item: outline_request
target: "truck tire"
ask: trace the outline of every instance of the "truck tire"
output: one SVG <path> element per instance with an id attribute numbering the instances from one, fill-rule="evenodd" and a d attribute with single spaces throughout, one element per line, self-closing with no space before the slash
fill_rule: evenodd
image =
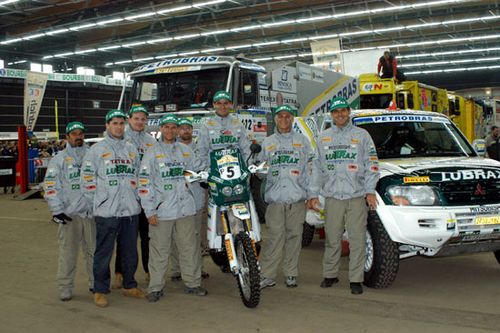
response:
<path id="1" fill-rule="evenodd" d="M 367 235 L 366 257 L 364 283 L 366 286 L 374 288 L 385 288 L 390 286 L 396 278 L 399 266 L 399 251 L 397 243 L 393 242 L 389 236 L 376 212 L 370 211 L 368 216 Z"/>
<path id="2" fill-rule="evenodd" d="M 251 177 L 250 185 L 253 198 L 259 219 L 260 223 L 263 224 L 265 223 L 265 213 L 267 208 L 267 204 L 264 200 L 265 180 L 262 180 L 256 176 Z"/>
<path id="3" fill-rule="evenodd" d="M 500 250 L 498 250 L 494 252 L 494 254 L 496 258 L 498 263 L 500 264 Z"/>
<path id="4" fill-rule="evenodd" d="M 308 246 L 311 244 L 314 237 L 315 229 L 315 227 L 311 225 L 306 222 L 305 221 L 303 225 L 302 242 L 302 246 L 303 248 Z"/>

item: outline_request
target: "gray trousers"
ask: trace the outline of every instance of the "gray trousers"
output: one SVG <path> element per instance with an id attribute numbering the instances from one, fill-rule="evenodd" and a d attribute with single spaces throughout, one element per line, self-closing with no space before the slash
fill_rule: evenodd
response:
<path id="1" fill-rule="evenodd" d="M 326 198 L 325 209 L 325 248 L 323 260 L 323 276 L 326 278 L 334 278 L 338 277 L 340 264 L 341 252 L 341 240 L 345 229 L 348 234 L 350 254 L 349 257 L 349 282 L 354 283 L 362 282 L 364 278 L 365 250 L 367 217 L 368 211 L 364 197 L 359 197 L 345 200 L 340 200 L 332 198 Z"/>
<path id="2" fill-rule="evenodd" d="M 150 275 L 149 292 L 153 292 L 163 290 L 165 283 L 165 275 L 168 266 L 168 262 L 171 252 L 172 242 L 175 242 L 179 251 L 180 270 L 182 279 L 187 287 L 199 287 L 201 283 L 200 244 L 196 235 L 195 220 L 194 216 L 190 216 L 174 220 L 159 220 L 157 225 L 149 225 L 150 248 L 149 269 Z"/>
<path id="3" fill-rule="evenodd" d="M 78 254 L 81 246 L 85 263 L 86 272 L 89 278 L 88 285 L 89 289 L 94 287 L 93 260 L 95 250 L 96 236 L 96 227 L 93 219 L 82 218 L 77 216 L 72 216 L 72 221 L 59 225 L 58 233 L 59 251 L 57 278 L 57 283 L 59 290 L 67 290 L 72 291 L 74 284 L 74 279 L 76 271 Z"/>
<path id="4" fill-rule="evenodd" d="M 305 219 L 306 211 L 305 202 L 301 201 L 292 204 L 278 203 L 273 203 L 268 205 L 265 216 L 268 236 L 262 247 L 262 255 L 260 261 L 262 275 L 267 278 L 275 279 L 277 275 L 278 267 L 283 258 L 283 272 L 285 276 L 298 276 L 298 264 L 302 241 L 303 225 Z"/>
<path id="5" fill-rule="evenodd" d="M 198 211 L 194 217 L 195 218 L 196 236 L 198 241 L 201 245 L 200 250 L 200 258 L 201 270 L 203 270 L 203 260 L 201 256 L 201 248 L 205 248 L 208 243 L 207 236 L 207 210 L 204 208 Z M 180 273 L 179 259 L 178 250 L 175 242 L 172 242 L 171 257 L 170 256 L 171 262 L 171 269 L 172 275 L 176 275 Z"/>

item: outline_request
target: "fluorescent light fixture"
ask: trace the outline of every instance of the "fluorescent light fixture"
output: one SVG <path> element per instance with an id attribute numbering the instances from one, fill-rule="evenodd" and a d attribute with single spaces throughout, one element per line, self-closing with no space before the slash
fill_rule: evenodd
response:
<path id="1" fill-rule="evenodd" d="M 33 71 L 38 72 L 42 72 L 42 64 L 38 63 L 32 63 L 34 62 L 30 63 L 30 70 Z"/>
<path id="2" fill-rule="evenodd" d="M 37 34 L 31 35 L 21 38 L 24 40 L 29 40 L 34 39 L 45 36 L 45 33 L 41 33 Z"/>
<path id="3" fill-rule="evenodd" d="M 199 7 L 211 5 L 216 4 L 223 3 L 227 1 L 228 0 L 211 0 L 213 1 L 209 1 L 201 3 L 193 4 L 193 7 Z"/>
<path id="4" fill-rule="evenodd" d="M 121 46 L 126 48 L 127 47 L 132 47 L 146 44 L 146 41 L 141 41 L 139 42 L 135 42 L 126 44 L 122 44 Z"/>
<path id="5" fill-rule="evenodd" d="M 230 46 L 226 46 L 227 51 L 228 50 L 232 50 L 244 48 L 248 48 L 252 47 L 252 44 L 245 44 L 243 45 L 238 45 Z"/>
<path id="6" fill-rule="evenodd" d="M 299 56 L 297 55 L 287 55 L 285 56 L 277 56 L 273 57 L 273 59 L 278 60 L 289 59 L 294 58 Z"/>
<path id="7" fill-rule="evenodd" d="M 172 38 L 175 40 L 190 39 L 195 37 L 199 37 L 201 35 L 198 33 L 194 33 L 196 34 L 192 34 L 177 36 Z"/>
<path id="8" fill-rule="evenodd" d="M 3 59 L 0 59 L 0 68 L 4 68 L 5 67 L 5 63 Z"/>
<path id="9" fill-rule="evenodd" d="M 59 29 L 46 32 L 46 35 L 54 35 L 62 33 L 69 31 L 69 29 L 65 28 L 61 28 L 63 29 Z"/>
<path id="10" fill-rule="evenodd" d="M 119 45 L 114 45 L 112 46 L 103 47 L 96 49 L 99 51 L 105 51 L 115 49 L 121 48 L 121 46 Z"/>
<path id="11" fill-rule="evenodd" d="M 434 26 L 440 25 L 443 23 L 439 22 L 430 22 L 432 23 L 428 23 L 418 24 L 406 26 L 406 29 L 409 29 L 422 28 Z"/>
<path id="12" fill-rule="evenodd" d="M 157 14 L 156 13 L 154 10 L 153 12 L 141 13 L 142 14 L 131 15 L 124 18 L 126 20 L 134 20 L 140 18 L 149 17 Z"/>
<path id="13" fill-rule="evenodd" d="M 167 38 L 162 38 L 154 39 L 146 41 L 146 43 L 151 44 L 159 43 L 173 40 L 173 38 L 171 37 L 165 37 Z"/>
<path id="14" fill-rule="evenodd" d="M 97 52 L 97 49 L 88 49 L 84 50 L 76 51 L 74 53 L 75 55 L 80 54 L 90 53 Z"/>
<path id="15" fill-rule="evenodd" d="M 223 47 L 219 48 L 217 48 L 207 49 L 201 50 L 200 53 L 208 53 L 222 51 L 226 49 Z"/>
<path id="16" fill-rule="evenodd" d="M 96 22 L 96 25 L 100 26 L 110 24 L 120 22 L 125 20 L 122 18 L 115 18 L 113 19 L 104 20 Z"/>
<path id="17" fill-rule="evenodd" d="M 266 46 L 272 45 L 281 44 L 281 41 L 271 41 L 269 42 L 265 42 L 252 44 L 253 47 L 257 47 Z"/>
<path id="18" fill-rule="evenodd" d="M 305 41 L 309 40 L 309 37 L 303 37 L 305 38 L 300 38 L 292 39 L 282 40 L 281 43 L 292 43 Z"/>
<path id="19" fill-rule="evenodd" d="M 259 29 L 261 28 L 261 25 L 253 25 L 249 26 L 244 26 L 236 28 L 233 28 L 229 29 L 231 33 L 232 32 L 236 32 L 252 30 Z"/>
<path id="20" fill-rule="evenodd" d="M 11 4 L 20 1 L 18 0 L 3 0 L 5 1 L 0 1 L 0 6 Z"/>
<path id="21" fill-rule="evenodd" d="M 490 66 L 485 66 L 471 67 L 467 68 L 467 67 L 456 68 L 452 68 L 437 70 L 416 71 L 412 72 L 405 72 L 405 75 L 427 74 L 442 73 L 454 72 L 467 71 L 487 70 L 494 69 L 499 69 L 500 65 L 494 65 Z"/>
<path id="22" fill-rule="evenodd" d="M 187 6 L 182 6 L 171 8 L 166 9 L 158 11 L 157 12 L 159 15 L 168 13 L 173 12 L 180 11 L 193 8 L 193 6 L 191 5 L 185 5 Z"/>
<path id="23" fill-rule="evenodd" d="M 279 22 L 266 23 L 261 25 L 262 28 L 277 27 L 275 26 L 290 25 L 296 23 L 295 20 L 288 20 Z"/>
<path id="24" fill-rule="evenodd" d="M 157 56 L 156 55 L 155 59 L 172 58 L 179 56 L 179 54 L 175 53 L 173 54 L 169 54 Z"/>
<path id="25" fill-rule="evenodd" d="M 84 24 L 77 26 L 67 28 L 72 31 L 76 31 L 85 29 L 96 26 L 98 24 L 94 23 L 86 23 L 88 24 Z"/>
<path id="26" fill-rule="evenodd" d="M 201 36 L 205 36 L 221 34 L 229 32 L 229 29 L 222 29 L 224 30 L 219 30 L 208 32 L 202 33 L 200 34 Z"/>
<path id="27" fill-rule="evenodd" d="M 325 20 L 333 18 L 333 15 L 325 15 L 323 16 L 318 16 L 309 18 L 297 19 L 294 21 L 297 23 L 305 23 L 318 21 Z"/>
<path id="28" fill-rule="evenodd" d="M 258 58 L 253 60 L 257 62 L 264 61 L 268 61 L 273 59 L 273 57 L 266 57 L 264 58 Z"/>
<path id="29" fill-rule="evenodd" d="M 114 62 L 115 66 L 117 64 L 121 64 L 132 63 L 132 60 L 124 60 L 122 61 Z"/>
<path id="30" fill-rule="evenodd" d="M 154 57 L 147 57 L 143 58 L 138 58 L 133 60 L 133 62 L 141 62 L 145 61 L 154 60 Z"/>
<path id="31" fill-rule="evenodd" d="M 54 55 L 54 57 L 63 57 L 67 56 L 72 55 L 75 53 L 73 52 L 66 52 L 68 53 L 63 53 Z"/>
<path id="32" fill-rule="evenodd" d="M 17 38 L 13 39 L 7 40 L 0 42 L 0 45 L 5 45 L 18 42 L 18 41 L 22 41 L 22 38 Z"/>
<path id="33" fill-rule="evenodd" d="M 199 51 L 193 51 L 191 52 L 179 53 L 179 56 L 186 56 L 190 55 L 199 54 Z"/>
<path id="34" fill-rule="evenodd" d="M 110 63 L 106 63 L 105 66 L 110 66 L 114 64 L 113 62 L 108 62 Z"/>

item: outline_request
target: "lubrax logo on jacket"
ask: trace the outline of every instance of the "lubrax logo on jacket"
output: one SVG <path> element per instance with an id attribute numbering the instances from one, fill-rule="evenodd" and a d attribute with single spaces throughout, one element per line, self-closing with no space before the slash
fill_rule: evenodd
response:
<path id="1" fill-rule="evenodd" d="M 271 166 L 272 165 L 284 165 L 282 166 L 294 164 L 292 165 L 294 165 L 298 164 L 300 159 L 299 157 L 299 153 L 291 150 L 279 150 L 272 154 Z"/>

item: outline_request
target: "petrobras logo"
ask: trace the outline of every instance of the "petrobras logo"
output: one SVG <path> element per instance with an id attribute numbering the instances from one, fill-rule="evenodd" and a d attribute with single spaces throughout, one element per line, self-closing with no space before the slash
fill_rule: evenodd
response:
<path id="1" fill-rule="evenodd" d="M 201 57 L 192 57 L 180 58 L 168 59 L 163 61 L 147 64 L 136 68 L 133 72 L 139 72 L 147 70 L 152 70 L 158 68 L 170 66 L 185 65 L 195 64 L 212 63 L 217 61 L 220 58 L 216 56 L 203 56 Z"/>

